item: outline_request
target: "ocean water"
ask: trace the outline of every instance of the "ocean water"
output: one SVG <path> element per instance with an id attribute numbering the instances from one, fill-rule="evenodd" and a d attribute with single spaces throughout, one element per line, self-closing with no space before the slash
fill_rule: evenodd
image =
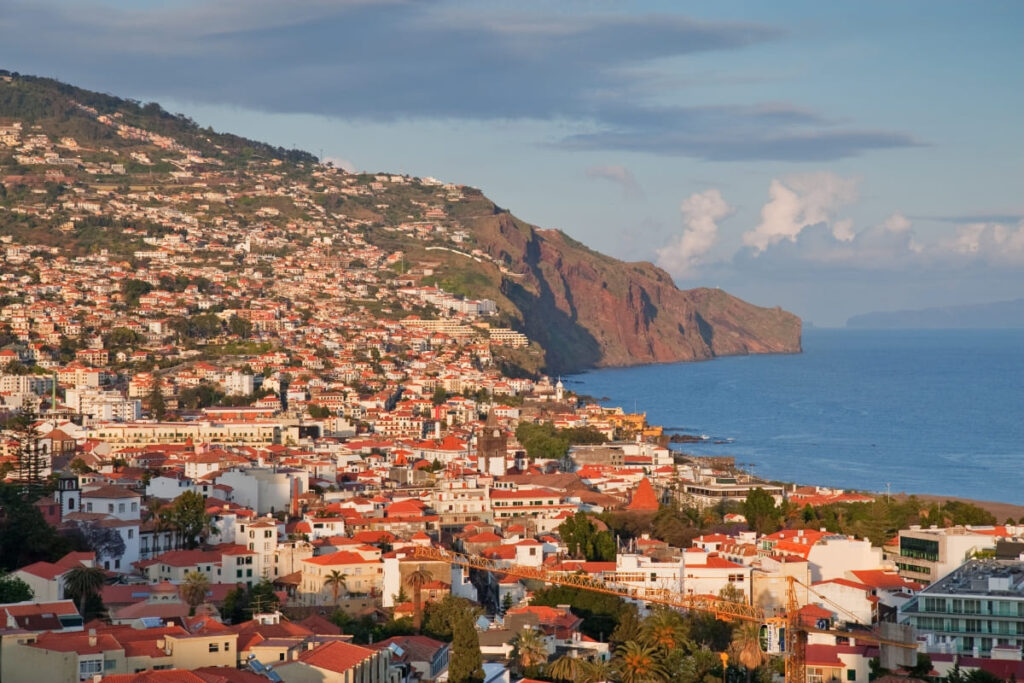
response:
<path id="1" fill-rule="evenodd" d="M 943 330 L 882 331 L 805 329 L 802 354 L 722 358 L 711 361 L 596 370 L 567 378 L 568 388 L 628 410 L 646 411 L 649 421 L 680 432 L 709 437 L 700 444 L 672 444 L 676 449 L 695 454 L 733 455 L 739 463 L 752 465 L 756 475 L 772 479 L 881 492 L 927 493 L 1024 504 L 1024 330 L 975 331 Z"/>

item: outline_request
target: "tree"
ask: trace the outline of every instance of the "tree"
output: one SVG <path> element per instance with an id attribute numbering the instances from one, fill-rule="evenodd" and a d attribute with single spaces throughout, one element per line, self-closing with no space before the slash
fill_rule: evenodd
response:
<path id="1" fill-rule="evenodd" d="M 29 601 L 34 597 L 34 593 L 30 586 L 22 580 L 20 578 L 7 574 L 5 575 L 0 575 L 0 604 Z"/>
<path id="2" fill-rule="evenodd" d="M 333 569 L 324 580 L 325 587 L 329 587 L 332 591 L 333 603 L 336 608 L 338 606 L 340 590 L 347 590 L 347 574 Z"/>
<path id="3" fill-rule="evenodd" d="M 69 469 L 76 474 L 86 474 L 94 471 L 85 462 L 81 457 L 76 457 L 70 462 Z"/>
<path id="4" fill-rule="evenodd" d="M 585 635 L 602 641 L 618 630 L 625 621 L 637 625 L 636 608 L 617 596 L 593 592 L 570 587 L 552 586 L 534 592 L 531 605 L 543 605 L 555 607 L 566 604 L 570 605 L 572 611 L 583 619 L 581 629 Z"/>
<path id="5" fill-rule="evenodd" d="M 439 406 L 443 404 L 447 401 L 448 396 L 447 392 L 442 385 L 438 385 L 435 389 L 432 398 L 432 404 L 435 406 Z"/>
<path id="6" fill-rule="evenodd" d="M 678 683 L 718 683 L 722 678 L 713 673 L 721 668 L 721 661 L 717 653 L 705 647 L 685 654 L 676 650 L 668 660 L 668 665 L 675 674 L 673 680 Z"/>
<path id="7" fill-rule="evenodd" d="M 190 607 L 190 615 L 194 615 L 196 608 L 206 601 L 207 594 L 210 586 L 209 581 L 205 574 L 198 571 L 193 571 L 185 574 L 185 580 L 181 587 L 181 591 L 187 603 Z"/>
<path id="8" fill-rule="evenodd" d="M 666 652 L 680 647 L 689 640 L 689 628 L 677 611 L 666 608 L 658 608 L 643 621 L 640 631 L 644 642 L 661 648 Z"/>
<path id="9" fill-rule="evenodd" d="M 41 513 L 20 485 L 0 482 L 0 571 L 10 571 L 38 561 L 55 561 L 71 550 L 89 550 L 83 540 L 77 543 L 57 533 L 55 529 L 47 524 Z"/>
<path id="10" fill-rule="evenodd" d="M 177 498 L 172 505 L 171 517 L 175 527 L 187 548 L 193 549 L 210 534 L 215 532 L 210 515 L 206 514 L 205 500 L 202 495 L 194 491 L 186 491 Z"/>
<path id="11" fill-rule="evenodd" d="M 778 529 L 778 511 L 773 497 L 763 489 L 759 487 L 749 492 L 743 505 L 743 513 L 751 527 L 762 534 L 772 533 Z"/>
<path id="12" fill-rule="evenodd" d="M 729 583 L 722 587 L 718 593 L 718 597 L 727 602 L 741 603 L 746 602 L 744 591 L 731 583 Z"/>
<path id="13" fill-rule="evenodd" d="M 150 413 L 156 420 L 163 420 L 166 415 L 166 402 L 163 393 L 163 382 L 160 373 L 154 373 L 153 376 L 152 386 L 148 396 L 148 405 Z"/>
<path id="14" fill-rule="evenodd" d="M 96 522 L 80 521 L 75 523 L 74 528 L 70 534 L 79 536 L 84 541 L 84 545 L 95 552 L 98 560 L 105 558 L 115 559 L 123 556 L 126 549 L 125 541 L 116 528 L 103 526 Z"/>
<path id="15" fill-rule="evenodd" d="M 423 633 L 433 638 L 450 642 L 453 637 L 453 624 L 464 614 L 468 615 L 471 621 L 475 621 L 483 612 L 482 608 L 476 603 L 464 598 L 448 595 L 439 600 L 429 603 L 425 606 L 424 615 Z"/>
<path id="16" fill-rule="evenodd" d="M 140 297 L 148 293 L 152 290 L 152 286 L 148 283 L 144 281 L 136 279 L 127 279 L 122 282 L 121 291 L 126 303 L 130 308 L 134 308 L 138 306 Z"/>
<path id="17" fill-rule="evenodd" d="M 752 622 L 743 622 L 734 628 L 730 649 L 730 653 L 734 661 L 738 661 L 746 671 L 746 682 L 750 683 L 753 671 L 765 662 L 765 653 L 761 650 L 759 635 L 760 624 Z"/>
<path id="18" fill-rule="evenodd" d="M 451 625 L 452 631 L 452 641 L 451 654 L 449 662 L 449 682 L 454 683 L 481 683 L 484 678 L 479 640 L 474 624 L 472 612 L 458 612 Z"/>
<path id="19" fill-rule="evenodd" d="M 569 554 L 575 557 L 587 557 L 593 554 L 594 537 L 596 536 L 596 527 L 583 511 L 579 511 L 558 526 L 558 532 L 561 539 L 566 544 Z"/>
<path id="20" fill-rule="evenodd" d="M 112 330 L 103 337 L 104 348 L 111 350 L 124 349 L 136 344 L 141 340 L 141 336 L 133 330 L 123 327 L 117 327 Z"/>
<path id="21" fill-rule="evenodd" d="M 569 655 L 562 655 L 553 661 L 547 669 L 546 674 L 558 681 L 570 681 L 574 683 L 582 678 L 582 665 L 585 660 Z"/>
<path id="22" fill-rule="evenodd" d="M 17 464 L 18 478 L 24 485 L 26 494 L 33 502 L 43 494 L 43 473 L 46 468 L 46 456 L 42 449 L 36 423 L 38 416 L 32 404 L 27 401 L 23 405 L 21 412 L 14 418 L 8 421 L 7 429 L 14 443 L 15 460 Z"/>
<path id="23" fill-rule="evenodd" d="M 614 674 L 614 669 L 611 663 L 603 660 L 597 660 L 593 661 L 584 661 L 577 667 L 578 671 L 578 677 L 575 683 L 605 683 L 611 680 Z"/>
<path id="24" fill-rule="evenodd" d="M 253 326 L 251 322 L 236 315 L 232 315 L 228 322 L 228 328 L 231 333 L 244 339 L 249 337 L 252 334 Z"/>
<path id="25" fill-rule="evenodd" d="M 406 577 L 406 583 L 412 591 L 412 598 L 414 609 L 414 626 L 417 632 L 420 632 L 422 624 L 422 587 L 433 580 L 432 574 L 421 565 Z"/>
<path id="26" fill-rule="evenodd" d="M 537 674 L 542 664 L 546 663 L 548 656 L 547 648 L 542 634 L 538 631 L 531 628 L 523 628 L 512 640 L 513 649 L 512 658 L 519 673 L 524 676 L 531 677 Z"/>
<path id="27" fill-rule="evenodd" d="M 78 601 L 80 612 L 84 619 L 86 612 L 86 601 L 89 596 L 98 596 L 106 580 L 106 573 L 98 567 L 87 567 L 83 565 L 78 565 L 67 572 L 64 578 L 65 594 L 69 597 Z"/>
<path id="28" fill-rule="evenodd" d="M 324 419 L 329 417 L 333 414 L 329 407 L 313 403 L 309 404 L 307 409 L 311 418 L 316 419 Z"/>
<path id="29" fill-rule="evenodd" d="M 659 683 L 668 679 L 668 675 L 659 660 L 659 651 L 657 647 L 636 641 L 627 641 L 618 648 L 616 654 L 616 668 L 622 683 Z"/>

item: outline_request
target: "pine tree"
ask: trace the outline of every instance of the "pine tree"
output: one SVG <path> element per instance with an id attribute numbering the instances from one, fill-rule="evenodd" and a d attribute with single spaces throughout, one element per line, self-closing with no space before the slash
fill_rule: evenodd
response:
<path id="1" fill-rule="evenodd" d="M 461 614 L 453 620 L 452 629 L 453 638 L 449 666 L 449 682 L 454 683 L 480 683 L 484 678 L 479 641 L 471 616 L 467 614 Z"/>
<path id="2" fill-rule="evenodd" d="M 154 373 L 152 387 L 148 397 L 148 402 L 150 414 L 157 420 L 163 420 L 166 414 L 166 404 L 162 388 L 163 383 L 162 378 L 158 373 Z"/>
<path id="3" fill-rule="evenodd" d="M 35 425 L 38 416 L 32 404 L 26 401 L 19 415 L 8 423 L 8 429 L 13 439 L 17 444 L 15 449 L 18 477 L 25 486 L 28 497 L 33 501 L 39 498 L 43 491 L 45 462 L 46 457 L 41 448 L 40 437 Z"/>

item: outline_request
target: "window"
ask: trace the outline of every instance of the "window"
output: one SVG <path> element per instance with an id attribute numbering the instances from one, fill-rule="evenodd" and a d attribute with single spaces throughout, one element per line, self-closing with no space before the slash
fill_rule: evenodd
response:
<path id="1" fill-rule="evenodd" d="M 109 503 L 111 504 L 108 504 L 108 511 L 109 513 L 113 513 L 115 508 L 113 503 Z"/>
<path id="2" fill-rule="evenodd" d="M 283 653 L 279 653 L 279 661 L 284 661 L 285 657 L 285 653 L 281 652 Z"/>
<path id="3" fill-rule="evenodd" d="M 96 660 L 80 660 L 79 668 L 80 672 L 80 678 L 90 678 L 94 675 L 103 673 L 102 672 L 103 661 L 98 659 Z"/>
<path id="4" fill-rule="evenodd" d="M 252 577 L 252 569 L 247 569 L 246 572 L 246 576 L 248 577 Z"/>
<path id="5" fill-rule="evenodd" d="M 243 574 L 243 571 L 240 569 L 238 569 L 236 573 L 236 578 L 242 578 Z"/>
<path id="6" fill-rule="evenodd" d="M 73 498 L 69 498 L 68 501 L 68 508 L 70 509 L 74 509 L 75 507 L 75 499 Z"/>
<path id="7" fill-rule="evenodd" d="M 125 505 L 124 503 L 120 503 L 119 505 L 118 503 L 118 512 L 120 513 L 124 513 L 125 511 Z"/>
<path id="8" fill-rule="evenodd" d="M 133 539 L 134 537 L 134 529 L 129 528 L 127 534 L 128 539 Z"/>
<path id="9" fill-rule="evenodd" d="M 846 679 L 848 681 L 856 681 L 856 670 L 854 669 L 849 669 L 847 670 Z"/>
<path id="10" fill-rule="evenodd" d="M 230 650 L 230 642 L 224 642 L 223 646 L 224 652 L 229 652 Z"/>
<path id="11" fill-rule="evenodd" d="M 138 510 L 138 503 L 136 502 L 132 502 L 131 505 L 131 511 L 133 512 L 137 512 Z"/>
<path id="12" fill-rule="evenodd" d="M 115 560 L 115 569 L 120 569 L 120 559 L 116 559 L 118 560 Z"/>
<path id="13" fill-rule="evenodd" d="M 265 530 L 264 537 L 267 538 L 271 538 L 272 536 L 272 532 L 271 530 L 267 530 L 266 532 Z"/>
<path id="14" fill-rule="evenodd" d="M 87 502 L 86 505 L 86 511 L 88 512 L 92 512 L 93 510 L 93 506 L 92 502 Z"/>
<path id="15" fill-rule="evenodd" d="M 219 652 L 219 645 L 216 643 L 211 642 L 210 644 L 209 642 L 208 650 L 210 653 L 214 653 Z"/>

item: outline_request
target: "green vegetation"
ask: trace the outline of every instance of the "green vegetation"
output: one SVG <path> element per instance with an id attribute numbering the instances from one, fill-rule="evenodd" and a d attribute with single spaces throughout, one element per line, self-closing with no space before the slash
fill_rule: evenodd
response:
<path id="1" fill-rule="evenodd" d="M 416 633 L 411 618 L 405 617 L 380 623 L 372 615 L 366 615 L 355 617 L 340 609 L 336 609 L 329 619 L 340 628 L 344 634 L 353 635 L 353 641 L 359 644 L 366 644 L 380 641 L 395 636 L 412 635 Z"/>
<path id="2" fill-rule="evenodd" d="M 29 601 L 35 596 L 29 585 L 19 578 L 8 574 L 0 574 L 0 604 Z"/>
<path id="3" fill-rule="evenodd" d="M 119 139 L 111 128 L 81 114 L 74 102 L 94 108 L 101 114 L 121 114 L 121 119 L 126 124 L 145 128 L 158 134 L 173 137 L 183 144 L 207 155 L 235 161 L 242 166 L 251 158 L 276 159 L 297 163 L 317 163 L 316 157 L 308 152 L 284 149 L 231 134 L 215 133 L 209 128 L 203 129 L 185 115 L 168 113 L 156 103 L 143 104 L 139 102 L 78 88 L 52 79 L 18 74 L 0 69 L 0 76 L 13 76 L 12 81 L 0 89 L 0 117 L 18 118 L 31 123 L 47 123 L 49 129 L 60 135 L 68 135 L 84 141 L 114 144 Z"/>
<path id="4" fill-rule="evenodd" d="M 636 607 L 617 596 L 593 592 L 565 586 L 552 586 L 535 592 L 530 604 L 555 607 L 561 604 L 569 604 L 574 612 L 584 620 L 581 629 L 587 636 L 600 640 L 606 640 L 622 622 L 636 619 Z"/>
<path id="5" fill-rule="evenodd" d="M 558 527 L 560 538 L 566 543 L 570 555 L 577 557 L 582 557 L 589 561 L 615 562 L 616 546 L 613 534 L 609 531 L 598 531 L 596 525 L 582 512 L 577 512 L 574 516 L 568 519 Z"/>
<path id="6" fill-rule="evenodd" d="M 261 613 L 272 612 L 280 607 L 280 601 L 274 591 L 273 585 L 268 579 L 264 579 L 252 586 L 239 583 L 236 588 L 227 593 L 220 610 L 222 617 L 232 624 L 238 624 L 250 620 L 255 613 Z"/>
<path id="7" fill-rule="evenodd" d="M 570 444 L 599 444 L 607 442 L 607 438 L 599 431 L 588 427 L 559 429 L 550 423 L 542 423 L 536 424 L 525 422 L 521 422 L 516 429 L 516 438 L 523 445 L 531 459 L 540 458 L 557 460 L 563 458 L 568 452 Z"/>

